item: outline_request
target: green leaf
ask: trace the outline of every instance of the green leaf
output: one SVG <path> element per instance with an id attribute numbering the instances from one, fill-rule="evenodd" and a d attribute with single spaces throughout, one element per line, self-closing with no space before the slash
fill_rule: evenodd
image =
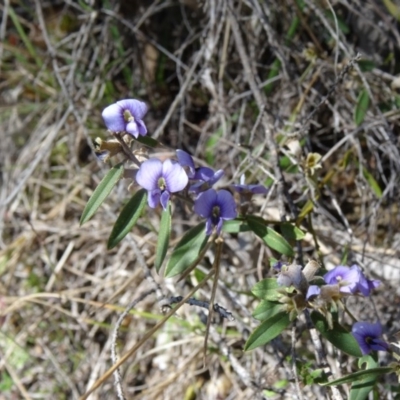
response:
<path id="1" fill-rule="evenodd" d="M 137 221 L 146 205 L 147 201 L 147 191 L 144 189 L 139 189 L 133 196 L 123 208 L 114 225 L 107 244 L 108 249 L 111 249 L 117 245 L 131 230 Z"/>
<path id="2" fill-rule="evenodd" d="M 270 318 L 275 315 L 280 311 L 282 307 L 282 303 L 274 302 L 264 300 L 260 302 L 260 303 L 253 312 L 252 315 L 255 319 L 262 321 L 263 321 Z"/>
<path id="3" fill-rule="evenodd" d="M 368 109 L 370 100 L 369 97 L 368 93 L 366 89 L 363 89 L 360 93 L 357 102 L 354 115 L 354 120 L 356 125 L 359 126 L 364 120 L 366 113 Z"/>
<path id="4" fill-rule="evenodd" d="M 155 139 L 150 137 L 151 136 L 141 136 L 139 135 L 135 140 L 141 144 L 151 148 L 164 147 L 162 144 Z"/>
<path id="5" fill-rule="evenodd" d="M 302 208 L 300 212 L 296 221 L 296 223 L 300 223 L 307 215 L 313 211 L 314 207 L 312 200 L 307 200 L 307 201 Z"/>
<path id="6" fill-rule="evenodd" d="M 120 163 L 111 168 L 111 169 L 102 180 L 94 191 L 88 202 L 85 207 L 80 220 L 80 225 L 81 225 L 88 221 L 95 213 L 100 206 L 110 193 L 116 184 L 123 174 L 124 170 L 123 164 Z"/>
<path id="7" fill-rule="evenodd" d="M 201 250 L 206 246 L 208 239 L 205 230 L 205 223 L 203 222 L 188 231 L 179 242 L 173 251 L 165 271 L 165 277 L 172 277 L 183 272 L 193 264 L 196 261 Z"/>
<path id="8" fill-rule="evenodd" d="M 284 312 L 279 312 L 270 318 L 266 320 L 257 327 L 252 333 L 246 343 L 244 349 L 246 351 L 251 350 L 258 347 L 266 344 L 279 335 L 290 323 L 289 313 Z"/>
<path id="9" fill-rule="evenodd" d="M 294 253 L 292 248 L 283 236 L 282 236 L 271 228 L 268 227 L 266 221 L 259 217 L 253 216 L 247 216 L 247 220 L 249 228 L 258 236 L 263 240 L 266 245 L 282 254 L 293 257 Z"/>
<path id="10" fill-rule="evenodd" d="M 380 376 L 386 374 L 395 372 L 392 367 L 376 367 L 378 368 L 373 368 L 356 372 L 345 376 L 335 380 L 322 384 L 322 386 L 336 386 L 341 384 L 350 383 L 356 382 L 362 380 L 367 380 L 376 379 Z"/>
<path id="11" fill-rule="evenodd" d="M 373 70 L 376 66 L 374 61 L 366 59 L 362 60 L 359 60 L 358 63 L 359 66 L 361 71 L 364 72 L 368 72 Z"/>
<path id="12" fill-rule="evenodd" d="M 216 146 L 222 136 L 223 132 L 222 128 L 220 128 L 210 136 L 206 142 L 205 147 L 205 158 L 206 160 L 209 165 L 213 165 L 215 160 L 215 152 Z"/>
<path id="13" fill-rule="evenodd" d="M 250 230 L 248 226 L 244 221 L 235 219 L 233 220 L 224 221 L 222 229 L 222 231 L 229 233 L 234 233 L 245 232 Z"/>
<path id="14" fill-rule="evenodd" d="M 350 391 L 350 395 L 349 400 L 362 400 L 367 399 L 369 394 L 374 388 L 376 381 L 379 376 L 375 378 L 370 376 L 366 376 L 359 381 L 354 380 Z M 366 355 L 359 359 L 358 365 L 361 370 L 363 364 L 366 364 L 365 371 L 374 369 L 378 367 L 378 364 L 374 358 L 370 355 Z"/>
<path id="15" fill-rule="evenodd" d="M 379 185 L 375 179 L 372 174 L 370 174 L 368 170 L 364 167 L 363 168 L 363 173 L 364 177 L 370 186 L 372 190 L 378 198 L 381 198 L 383 194 L 382 191 L 382 190 Z"/>
<path id="16" fill-rule="evenodd" d="M 14 382 L 7 372 L 8 371 L 4 371 L 3 370 L 2 375 L 0 382 L 0 392 L 4 394 L 5 396 L 8 392 L 12 391 L 11 390 L 14 386 Z"/>
<path id="17" fill-rule="evenodd" d="M 24 29 L 20 22 L 18 14 L 14 11 L 13 7 L 7 7 L 8 14 L 16 29 L 19 37 L 24 44 L 27 50 L 32 57 L 35 61 L 38 67 L 43 67 L 43 58 L 40 57 L 37 52 L 37 47 L 32 42 L 30 38 L 31 35 L 28 36 L 24 30 Z"/>
<path id="18" fill-rule="evenodd" d="M 277 291 L 280 287 L 277 282 L 276 278 L 267 278 L 261 281 L 259 281 L 256 285 L 255 284 L 251 290 L 254 295 L 259 298 L 265 300 L 274 301 L 279 299 L 280 295 Z"/>
<path id="19" fill-rule="evenodd" d="M 281 224 L 280 228 L 283 235 L 287 240 L 301 240 L 305 237 L 305 233 L 300 229 L 296 226 L 288 222 L 285 222 Z"/>
<path id="20" fill-rule="evenodd" d="M 328 323 L 325 317 L 321 314 L 317 312 L 312 312 L 311 318 L 316 328 L 321 334 L 322 336 L 330 342 L 336 347 L 346 353 L 356 357 L 361 357 L 362 355 L 360 348 L 357 341 L 352 334 L 345 329 L 345 328 L 335 321 L 333 323 L 333 328 L 329 329 Z"/>
<path id="21" fill-rule="evenodd" d="M 393 17 L 394 16 L 399 22 L 400 20 L 400 7 L 397 5 L 391 0 L 383 0 L 383 2 L 387 9 Z"/>
<path id="22" fill-rule="evenodd" d="M 156 252 L 156 256 L 154 264 L 157 272 L 159 272 L 160 269 L 166 255 L 168 248 L 170 236 L 171 228 L 171 207 L 169 202 L 166 210 L 163 211 L 160 224 L 160 229 L 158 235 L 157 245 Z"/>

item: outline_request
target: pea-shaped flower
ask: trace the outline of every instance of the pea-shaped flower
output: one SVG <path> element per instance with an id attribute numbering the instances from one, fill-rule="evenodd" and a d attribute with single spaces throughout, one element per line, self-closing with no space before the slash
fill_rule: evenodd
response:
<path id="1" fill-rule="evenodd" d="M 147 107 L 145 103 L 135 99 L 124 99 L 113 104 L 105 108 L 102 113 L 103 119 L 108 129 L 113 132 L 126 132 L 135 137 L 136 139 L 139 135 L 144 136 L 147 132 L 146 126 L 142 120 L 147 111 Z"/>
<path id="2" fill-rule="evenodd" d="M 372 290 L 380 285 L 380 281 L 376 280 L 370 280 L 365 277 L 361 269 L 356 265 L 350 267 L 344 266 L 338 266 L 324 275 L 324 279 L 327 284 L 338 284 L 340 287 L 340 292 L 348 294 L 356 294 L 360 293 L 365 296 L 369 296 Z"/>
<path id="3" fill-rule="evenodd" d="M 224 221 L 233 219 L 237 216 L 236 205 L 232 194 L 226 190 L 215 191 L 214 189 L 208 189 L 207 191 L 200 193 L 195 202 L 194 207 L 194 212 L 204 218 L 207 218 L 206 225 L 206 234 L 210 235 L 214 226 L 216 227 L 218 236 L 220 234 L 222 227 Z"/>
<path id="4" fill-rule="evenodd" d="M 358 322 L 353 324 L 352 330 L 352 334 L 357 341 L 360 347 L 362 354 L 364 355 L 368 354 L 372 351 L 388 351 L 389 347 L 388 343 L 381 338 L 382 334 L 382 327 L 380 323 Z"/>
<path id="5" fill-rule="evenodd" d="M 179 192 L 185 188 L 188 183 L 188 177 L 181 165 L 168 159 L 162 162 L 158 159 L 150 159 L 142 163 L 136 175 L 136 180 L 138 184 L 148 191 L 148 207 L 155 208 L 160 202 L 165 211 L 169 200 L 171 193 Z"/>

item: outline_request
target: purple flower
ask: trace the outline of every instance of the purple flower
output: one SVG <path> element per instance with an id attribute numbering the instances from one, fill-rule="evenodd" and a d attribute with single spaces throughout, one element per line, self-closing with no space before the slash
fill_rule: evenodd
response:
<path id="1" fill-rule="evenodd" d="M 340 287 L 340 292 L 350 294 L 355 294 L 360 293 L 365 296 L 369 296 L 372 290 L 380 285 L 380 281 L 374 280 L 368 280 L 364 275 L 361 269 L 356 265 L 350 267 L 344 266 L 338 266 L 324 275 L 324 279 L 327 284 L 338 284 Z"/>
<path id="2" fill-rule="evenodd" d="M 117 102 L 105 108 L 101 114 L 108 129 L 113 132 L 126 132 L 135 137 L 136 139 L 139 135 L 144 136 L 147 132 L 147 128 L 142 120 L 147 111 L 147 107 L 145 103 L 134 99 L 126 99 Z"/>
<path id="3" fill-rule="evenodd" d="M 201 167 L 196 170 L 195 174 L 192 179 L 198 181 L 190 187 L 188 191 L 197 194 L 206 190 L 210 189 L 224 174 L 223 170 L 219 170 L 215 172 L 210 168 L 206 167 Z"/>
<path id="4" fill-rule="evenodd" d="M 163 163 L 158 159 L 149 159 L 141 164 L 136 176 L 137 183 L 148 191 L 148 204 L 151 208 L 155 208 L 158 204 L 160 202 L 165 211 L 171 194 L 172 193 L 179 192 L 185 188 L 188 182 L 188 177 L 181 165 L 168 159 Z"/>
<path id="5" fill-rule="evenodd" d="M 354 292 L 352 293 L 360 293 L 365 296 L 369 296 L 372 290 L 376 288 L 382 283 L 378 280 L 370 280 L 366 278 L 362 271 L 360 267 L 356 265 L 354 265 L 349 269 L 355 269 L 359 271 L 360 275 L 360 279 Z"/>
<path id="6" fill-rule="evenodd" d="M 183 167 L 188 167 L 189 171 L 187 175 L 192 180 L 195 175 L 195 171 L 196 173 L 195 166 L 193 160 L 193 158 L 186 152 L 180 149 L 176 150 L 176 154 L 178 159 L 179 164 Z"/>
<path id="7" fill-rule="evenodd" d="M 388 351 L 389 347 L 388 343 L 381 339 L 382 333 L 382 328 L 380 323 L 358 322 L 353 324 L 352 330 L 352 334 L 357 341 L 360 347 L 362 354 L 364 355 L 368 354 L 372 351 Z"/>
<path id="8" fill-rule="evenodd" d="M 194 162 L 192 157 L 186 152 L 182 150 L 177 150 L 176 152 L 179 164 L 183 167 L 188 167 L 188 176 L 192 181 L 198 181 L 189 187 L 189 192 L 193 193 L 198 194 L 211 188 L 224 174 L 223 170 L 219 170 L 215 172 L 210 168 L 206 167 L 195 168 Z"/>
<path id="9" fill-rule="evenodd" d="M 282 267 L 288 265 L 289 265 L 289 263 L 284 261 L 277 261 L 270 266 L 277 271 L 281 271 Z"/>
<path id="10" fill-rule="evenodd" d="M 234 184 L 232 185 L 235 190 L 240 194 L 247 195 L 262 194 L 266 194 L 268 193 L 268 189 L 264 186 L 260 184 L 245 185 L 244 183 L 245 179 L 245 175 L 242 175 L 240 180 L 240 184 Z"/>
<path id="11" fill-rule="evenodd" d="M 311 297 L 314 297 L 319 295 L 321 291 L 321 288 L 319 286 L 315 285 L 310 285 L 307 291 L 306 298 L 306 300 L 310 300 Z"/>
<path id="12" fill-rule="evenodd" d="M 306 293 L 308 288 L 308 283 L 302 271 L 302 266 L 295 264 L 286 265 L 282 266 L 280 273 L 277 278 L 278 285 L 288 287 L 293 286 L 302 293 Z"/>
<path id="13" fill-rule="evenodd" d="M 221 190 L 217 192 L 213 189 L 208 189 L 207 191 L 200 193 L 200 194 L 195 201 L 194 208 L 195 213 L 206 219 L 207 217 L 206 226 L 206 234 L 210 235 L 214 226 L 216 226 L 218 235 L 220 234 L 224 220 L 229 220 L 233 219 L 237 216 L 236 205 L 233 197 L 229 191 L 225 190 Z"/>

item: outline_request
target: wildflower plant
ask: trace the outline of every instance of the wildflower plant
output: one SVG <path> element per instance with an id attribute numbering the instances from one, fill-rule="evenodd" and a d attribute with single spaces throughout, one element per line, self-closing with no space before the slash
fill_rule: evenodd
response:
<path id="1" fill-rule="evenodd" d="M 101 116 L 113 138 L 106 141 L 98 139 L 96 152 L 101 161 L 112 162 L 112 166 L 89 200 L 81 219 L 82 224 L 91 218 L 120 179 L 128 174 L 133 180 L 134 194 L 122 209 L 110 234 L 108 248 L 113 248 L 130 232 L 140 218 L 146 218 L 146 214 L 154 214 L 160 206 L 161 217 L 153 265 L 158 273 L 164 265 L 165 277 L 185 276 L 199 265 L 208 251 L 214 252 L 214 262 L 212 268 L 215 274 L 215 280 L 208 310 L 217 312 L 224 318 L 233 319 L 233 314 L 214 303 L 224 237 L 231 234 L 238 236 L 248 230 L 281 259 L 272 260 L 271 276 L 256 283 L 251 294 L 260 300 L 252 315 L 261 323 L 251 334 L 243 348 L 248 351 L 267 344 L 283 332 L 297 320 L 304 318 L 319 332 L 321 338 L 331 343 L 336 349 L 355 357 L 368 356 L 367 368 L 345 380 L 325 381 L 325 385 L 330 385 L 367 379 L 373 370 L 375 380 L 370 380 L 367 386 L 371 391 L 376 378 L 387 372 L 396 372 L 397 365 L 391 369 L 379 369 L 370 354 L 379 351 L 390 351 L 390 346 L 382 337 L 382 326 L 378 323 L 358 322 L 347 307 L 346 300 L 351 297 L 369 297 L 381 283 L 367 277 L 358 265 L 338 265 L 328 271 L 313 258 L 303 265 L 296 261 L 295 245 L 305 237 L 305 228 L 301 224 L 303 217 L 290 221 L 268 221 L 251 205 L 253 196 L 267 196 L 269 189 L 259 182 L 245 184 L 244 174 L 238 183 L 219 189 L 217 185 L 225 174 L 222 169 L 216 170 L 210 167 L 197 167 L 191 155 L 182 149 L 177 149 L 168 156 L 151 154 L 153 147 L 162 148 L 162 144 L 146 136 L 148 132 L 144 121 L 147 107 L 142 101 L 127 98 L 105 108 Z M 196 215 L 198 223 L 186 231 L 174 248 L 170 250 L 170 241 L 173 212 L 180 205 Z M 320 155 L 313 153 L 312 171 L 319 167 Z M 190 304 L 199 304 L 195 299 Z M 143 155 L 143 144 L 147 149 Z"/>

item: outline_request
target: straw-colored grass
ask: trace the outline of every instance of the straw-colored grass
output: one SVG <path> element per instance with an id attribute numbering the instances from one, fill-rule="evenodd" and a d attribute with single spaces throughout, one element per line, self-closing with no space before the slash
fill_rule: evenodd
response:
<path id="1" fill-rule="evenodd" d="M 348 263 L 359 263 L 370 275 L 385 282 L 372 299 L 357 299 L 348 305 L 360 320 L 381 320 L 388 338 L 399 330 L 400 161 L 399 146 L 399 33 L 395 14 L 378 0 L 298 1 L 171 0 L 147 2 L 5 0 L 0 9 L 0 399 L 80 399 L 103 376 L 102 385 L 89 396 L 90 400 L 117 398 L 113 377 L 103 378 L 112 365 L 111 354 L 114 327 L 123 310 L 135 299 L 144 297 L 122 321 L 116 349 L 120 358 L 163 318 L 159 296 L 184 296 L 200 282 L 194 272 L 184 280 L 165 279 L 150 268 L 150 277 L 144 274 L 154 261 L 160 210 L 152 211 L 115 249 L 107 251 L 107 240 L 119 212 L 129 198 L 129 180 L 121 180 L 93 218 L 81 227 L 78 223 L 87 199 L 110 168 L 95 158 L 92 143 L 96 137 L 108 138 L 101 116 L 102 108 L 122 98 L 138 98 L 150 105 L 146 120 L 149 133 L 171 149 L 182 148 L 192 153 L 200 164 L 225 169 L 224 186 L 237 181 L 245 171 L 250 180 L 271 186 L 267 198 L 256 201 L 266 219 L 295 218 L 309 199 L 314 211 L 303 219 L 303 228 L 309 231 L 302 243 L 302 262 L 313 256 L 329 268 L 347 257 Z M 269 392 L 272 398 L 338 398 L 347 396 L 345 386 L 337 392 L 315 385 L 299 386 L 294 383 L 308 373 L 306 366 L 294 375 L 289 330 L 270 345 L 244 354 L 242 350 L 249 333 L 260 323 L 250 316 L 258 302 L 248 293 L 255 283 L 269 274 L 269 258 L 278 256 L 247 233 L 237 237 L 226 234 L 216 301 L 235 315 L 235 320 L 212 323 L 206 364 L 203 368 L 204 311 L 186 304 L 119 367 L 126 399 L 256 399 Z M 318 367 L 305 323 L 298 323 L 295 334 L 298 365 L 310 364 L 310 370 Z M 356 361 L 339 356 L 327 345 L 326 369 L 336 377 L 352 371 Z M 172 238 L 174 244 L 197 219 L 181 204 L 175 208 Z M 305 173 L 305 155 L 312 152 L 322 154 L 322 167 L 318 172 L 318 189 Z M 195 293 L 200 300 L 210 299 L 212 280 Z M 292 140 L 300 140 L 303 156 L 299 158 L 289 150 Z M 208 253 L 200 268 L 205 275 L 213 263 L 213 255 Z M 387 395 L 387 386 L 379 385 L 382 398 Z"/>

